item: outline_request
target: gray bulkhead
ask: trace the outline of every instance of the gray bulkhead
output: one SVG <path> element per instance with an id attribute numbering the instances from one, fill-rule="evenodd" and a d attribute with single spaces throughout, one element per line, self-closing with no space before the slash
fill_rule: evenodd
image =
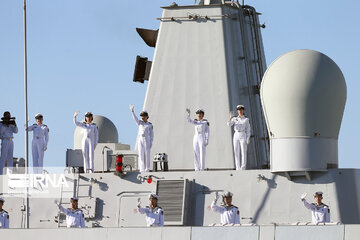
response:
<path id="1" fill-rule="evenodd" d="M 135 212 L 138 197 L 140 197 L 144 206 L 148 204 L 148 193 L 157 192 L 157 183 L 166 180 L 175 180 L 188 182 L 180 199 L 183 203 L 179 212 L 184 215 L 184 220 L 175 222 L 166 216 L 166 210 L 172 207 L 164 204 L 165 218 L 165 225 L 209 226 L 220 222 L 220 215 L 209 210 L 215 191 L 230 191 L 234 193 L 233 204 L 239 207 L 242 224 L 254 223 L 259 224 L 291 224 L 311 221 L 311 213 L 305 208 L 300 200 L 300 195 L 304 192 L 308 193 L 308 201 L 312 201 L 312 193 L 320 190 L 324 192 L 324 202 L 331 208 L 331 221 L 349 224 L 360 224 L 359 195 L 358 189 L 360 170 L 346 169 L 332 169 L 325 173 L 314 173 L 311 182 L 302 177 L 291 181 L 278 174 L 273 174 L 268 170 L 230 171 L 180 172 L 159 172 L 151 173 L 153 181 L 149 183 L 145 180 L 150 174 L 129 173 L 122 178 L 112 173 L 100 173 L 79 175 L 68 174 L 66 177 L 70 187 L 61 194 L 61 189 L 47 189 L 51 195 L 30 198 L 30 228 L 60 228 L 66 226 L 64 221 L 57 223 L 58 210 L 53 200 L 62 198 L 63 205 L 68 206 L 69 198 L 74 195 L 79 197 L 79 205 L 83 209 L 88 227 L 135 227 L 146 226 L 145 217 Z M 4 207 L 9 213 L 11 217 L 10 228 L 24 228 L 23 196 L 5 195 L 6 200 Z M 161 198 L 165 198 L 175 194 L 177 190 L 171 188 L 159 195 L 159 202 L 161 206 Z M 2 180 L 6 176 L 1 176 Z"/>
<path id="2" fill-rule="evenodd" d="M 252 130 L 251 143 L 248 148 L 248 168 L 262 168 L 269 165 L 269 149 L 267 131 L 261 107 L 259 92 L 260 81 L 266 66 L 260 30 L 260 26 L 257 13 L 252 7 L 238 7 L 227 5 L 215 5 L 164 7 L 160 23 L 144 107 L 150 114 L 150 121 L 154 124 L 155 138 L 151 151 L 152 156 L 157 153 L 163 152 L 168 154 L 169 164 L 170 169 L 194 169 L 192 146 L 194 127 L 187 122 L 185 109 L 189 107 L 192 111 L 191 118 L 195 118 L 196 109 L 203 108 L 205 112 L 205 117 L 210 123 L 210 140 L 207 149 L 205 167 L 211 169 L 234 169 L 232 140 L 233 130 L 226 125 L 229 118 L 229 111 L 235 111 L 238 104 L 246 105 L 246 114 L 250 118 Z"/>

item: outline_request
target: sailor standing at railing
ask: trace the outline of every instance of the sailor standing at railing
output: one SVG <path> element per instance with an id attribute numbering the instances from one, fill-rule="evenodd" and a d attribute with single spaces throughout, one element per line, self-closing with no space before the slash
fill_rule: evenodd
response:
<path id="1" fill-rule="evenodd" d="M 3 198 L 0 198 L 0 228 L 9 228 L 9 215 L 7 211 L 6 211 L 2 208 L 5 201 Z"/>
<path id="2" fill-rule="evenodd" d="M 315 203 L 308 203 L 305 198 L 307 194 L 306 193 L 302 194 L 301 199 L 301 201 L 303 201 L 304 206 L 312 212 L 312 222 L 315 223 L 326 223 L 330 222 L 330 211 L 329 206 L 323 203 L 322 202 L 323 196 L 322 198 L 323 192 L 319 191 L 314 194 Z"/>
<path id="3" fill-rule="evenodd" d="M 146 218 L 147 226 L 152 227 L 163 226 L 164 224 L 164 213 L 162 209 L 162 208 L 157 205 L 158 197 L 156 194 L 150 194 L 149 197 L 150 205 L 144 208 L 141 207 L 141 202 L 139 197 L 138 202 L 137 209 L 138 207 L 138 212 L 142 214 L 146 214 Z"/>
<path id="4" fill-rule="evenodd" d="M 6 111 L 1 119 L 2 121 L 0 124 L 0 133 L 1 145 L 0 166 L 0 176 L 1 174 L 2 176 L 5 165 L 5 161 L 6 163 L 7 161 L 8 173 L 12 173 L 13 161 L 13 148 L 14 150 L 13 135 L 14 133 L 18 133 L 18 129 L 15 120 L 15 118 L 11 116 L 10 112 Z"/>
<path id="5" fill-rule="evenodd" d="M 49 139 L 49 129 L 47 125 L 43 124 L 43 115 L 39 114 L 36 114 L 35 117 L 37 124 L 33 124 L 33 125 L 28 127 L 28 131 L 33 131 L 32 150 L 33 163 L 34 173 L 41 174 L 43 170 L 44 153 L 47 149 L 47 147 Z"/>
<path id="6" fill-rule="evenodd" d="M 139 168 L 140 172 L 149 172 L 150 170 L 150 150 L 153 142 L 154 134 L 153 129 L 153 125 L 148 120 L 149 117 L 148 112 L 144 111 L 143 110 L 140 114 L 141 120 L 138 119 L 134 112 L 134 106 L 130 103 L 130 108 L 132 116 L 136 123 L 138 127 L 138 131 L 137 144 L 139 159 L 138 157 Z"/>
<path id="7" fill-rule="evenodd" d="M 206 147 L 208 145 L 209 141 L 209 137 L 210 133 L 209 128 L 209 122 L 205 119 L 204 118 L 204 110 L 202 109 L 197 110 L 196 112 L 198 119 L 193 119 L 195 120 L 190 119 L 190 109 L 187 108 L 186 111 L 188 114 L 187 118 L 188 122 L 194 125 L 195 125 L 195 133 L 193 139 L 194 157 L 195 171 L 202 171 L 205 169 L 205 165 Z"/>
<path id="8" fill-rule="evenodd" d="M 85 173 L 89 173 L 94 172 L 94 150 L 98 142 L 98 129 L 96 124 L 92 122 L 93 120 L 93 114 L 89 112 L 88 111 L 85 115 L 85 122 L 81 123 L 76 120 L 76 118 L 80 111 L 76 111 L 73 117 L 74 124 L 79 127 L 83 128 L 82 149 L 83 156 L 84 162 L 84 171 Z"/>
<path id="9" fill-rule="evenodd" d="M 232 112 L 230 112 L 230 118 L 228 122 L 227 123 L 228 126 L 233 126 L 234 124 L 234 130 L 233 143 L 235 159 L 236 170 L 244 170 L 246 169 L 247 161 L 247 146 L 250 142 L 250 126 L 249 119 L 244 115 L 245 109 L 246 108 L 242 105 L 238 105 L 237 108 L 238 116 L 234 117 Z M 240 164 L 240 160 L 241 158 L 241 162 Z"/>
<path id="10" fill-rule="evenodd" d="M 78 198 L 74 197 L 70 199 L 70 202 L 71 208 L 69 208 L 65 209 L 59 202 L 60 201 L 55 200 L 55 204 L 58 205 L 60 211 L 66 214 L 66 223 L 68 228 L 83 228 L 85 227 L 85 223 L 83 211 L 82 210 L 78 208 Z"/>
<path id="11" fill-rule="evenodd" d="M 223 197 L 225 204 L 225 206 L 218 206 L 216 205 L 218 198 L 218 194 L 216 191 L 214 200 L 211 205 L 211 209 L 215 212 L 217 212 L 221 214 L 221 223 L 224 224 L 240 224 L 240 216 L 238 208 L 236 206 L 232 205 L 232 198 L 233 194 L 231 192 L 227 192 Z"/>

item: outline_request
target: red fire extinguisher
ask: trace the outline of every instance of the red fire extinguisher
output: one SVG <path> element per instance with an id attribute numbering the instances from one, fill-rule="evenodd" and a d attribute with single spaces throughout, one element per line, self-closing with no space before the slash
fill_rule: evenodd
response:
<path id="1" fill-rule="evenodd" d="M 116 172 L 119 173 L 123 173 L 123 155 L 117 155 L 116 158 Z"/>

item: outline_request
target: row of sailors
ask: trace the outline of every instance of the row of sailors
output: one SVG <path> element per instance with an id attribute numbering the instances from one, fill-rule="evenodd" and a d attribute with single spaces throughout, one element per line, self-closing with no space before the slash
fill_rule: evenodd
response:
<path id="1" fill-rule="evenodd" d="M 82 151 L 83 155 L 85 172 L 94 172 L 94 150 L 98 140 L 98 130 L 96 124 L 92 122 L 93 120 L 93 116 L 89 111 L 85 115 L 85 122 L 79 122 L 75 119 L 79 112 L 75 112 L 73 120 L 75 125 L 79 127 L 83 128 Z M 43 115 L 37 113 L 35 116 L 36 123 L 28 127 L 27 131 L 33 131 L 32 150 L 34 173 L 41 174 L 43 170 L 44 162 L 44 153 L 47 149 L 49 138 L 49 128 L 43 122 Z M 12 172 L 13 160 L 13 150 L 14 146 L 13 139 L 13 134 L 19 132 L 14 117 L 11 117 L 10 112 L 4 112 L 0 126 L 1 151 L 0 160 L 0 174 L 1 176 L 6 162 L 10 173 Z"/>
<path id="2" fill-rule="evenodd" d="M 225 225 L 228 224 L 240 224 L 240 217 L 239 210 L 236 206 L 232 205 L 232 198 L 233 194 L 231 192 L 227 192 L 223 197 L 225 204 L 224 206 L 217 206 L 218 194 L 216 191 L 215 197 L 211 205 L 212 210 L 221 214 L 221 224 Z M 323 192 L 319 191 L 314 194 L 315 203 L 308 203 L 306 199 L 306 193 L 302 194 L 300 198 L 303 203 L 305 207 L 311 211 L 312 218 L 312 222 L 316 224 L 319 223 L 330 223 L 330 211 L 329 206 L 322 202 L 323 196 L 322 198 Z"/>
<path id="3" fill-rule="evenodd" d="M 10 112 L 4 112 L 0 126 L 1 151 L 0 160 L 0 174 L 1 176 L 6 162 L 10 173 L 12 172 L 13 160 L 13 151 L 14 147 L 13 138 L 13 134 L 18 133 L 18 129 L 15 120 L 15 118 L 11 116 Z M 49 129 L 47 125 L 43 124 L 43 117 L 40 113 L 35 116 L 36 123 L 28 127 L 27 131 L 33 131 L 32 149 L 33 165 L 36 172 L 34 173 L 42 173 L 43 162 L 44 158 L 44 153 L 47 149 L 47 147 L 49 140 Z"/>
<path id="4" fill-rule="evenodd" d="M 32 150 L 34 173 L 41 174 L 43 170 L 44 162 L 44 153 L 47 149 L 49 138 L 49 128 L 43 122 L 43 115 L 39 114 L 35 115 L 36 124 L 27 127 L 27 131 L 33 131 Z M 82 141 L 82 151 L 83 155 L 85 172 L 94 172 L 94 150 L 98 140 L 98 132 L 96 124 L 92 123 L 93 116 L 89 111 L 85 115 L 85 122 L 79 122 L 75 119 L 79 112 L 75 112 L 73 120 L 75 125 L 79 127 L 83 128 L 84 133 Z M 0 160 L 0 174 L 1 176 L 6 162 L 10 173 L 12 172 L 13 160 L 13 150 L 14 146 L 13 139 L 13 134 L 19 132 L 14 117 L 11 117 L 10 112 L 4 112 L 0 126 L 1 151 Z"/>
<path id="5" fill-rule="evenodd" d="M 152 227 L 160 226 L 164 226 L 164 213 L 161 207 L 157 206 L 158 196 L 155 194 L 150 194 L 149 199 L 149 206 L 141 207 L 141 202 L 138 198 L 137 211 L 141 214 L 145 214 L 147 226 Z M 82 210 L 78 208 L 78 198 L 74 197 L 70 199 L 70 208 L 64 208 L 57 199 L 54 203 L 59 207 L 59 211 L 63 212 L 66 216 L 66 224 L 68 228 L 85 228 L 85 220 L 84 215 Z M 2 208 L 5 201 L 3 198 L 0 198 L 0 228 L 9 228 L 9 213 Z"/>
<path id="6" fill-rule="evenodd" d="M 245 170 L 247 162 L 247 146 L 250 142 L 251 131 L 249 119 L 245 115 L 245 107 L 242 105 L 238 105 L 237 108 L 238 116 L 234 116 L 234 112 L 230 112 L 230 117 L 227 123 L 228 126 L 234 126 L 233 146 L 234 148 L 235 162 L 236 170 Z M 206 145 L 208 145 L 210 138 L 210 124 L 208 120 L 204 118 L 205 112 L 202 108 L 196 111 L 197 119 L 190 119 L 190 109 L 186 109 L 187 115 L 187 121 L 195 127 L 195 132 L 193 138 L 194 160 L 195 171 L 201 171 L 205 170 Z M 154 137 L 153 126 L 148 120 L 150 115 L 145 110 L 140 113 L 141 120 L 138 119 L 134 112 L 134 107 L 131 103 L 130 108 L 133 117 L 136 123 L 139 128 L 137 141 L 139 161 L 139 168 L 141 172 L 150 172 L 150 151 Z"/>
<path id="7" fill-rule="evenodd" d="M 232 205 L 232 199 L 233 195 L 230 191 L 223 195 L 224 205 L 219 207 L 217 203 L 219 196 L 216 191 L 215 197 L 211 204 L 212 211 L 219 213 L 221 224 L 225 225 L 230 224 L 240 224 L 240 213 L 238 207 Z M 141 207 L 141 203 L 140 198 L 138 199 L 137 210 L 140 214 L 145 214 L 146 218 L 146 223 L 148 227 L 158 227 L 164 225 L 164 212 L 162 208 L 158 206 L 158 196 L 155 194 L 149 194 L 149 206 Z M 306 192 L 301 196 L 301 200 L 306 208 L 311 211 L 312 219 L 312 223 L 326 223 L 330 222 L 330 210 L 328 206 L 322 202 L 323 196 L 322 198 L 323 193 L 319 191 L 314 194 L 315 203 L 308 203 L 306 199 Z M 71 198 L 70 202 L 71 208 L 66 209 L 57 201 L 54 202 L 58 205 L 60 211 L 66 214 L 66 223 L 68 228 L 81 228 L 85 227 L 84 215 L 81 209 L 78 208 L 78 198 Z M 0 228 L 9 228 L 9 214 L 3 208 L 4 199 L 0 198 Z"/>
<path id="8" fill-rule="evenodd" d="M 138 198 L 137 211 L 141 214 L 146 214 L 146 220 L 147 226 L 164 226 L 164 213 L 161 207 L 157 206 L 158 196 L 155 194 L 150 194 L 149 199 L 149 206 L 141 207 L 141 202 Z M 81 209 L 78 208 L 78 198 L 71 198 L 70 201 L 71 208 L 65 209 L 56 199 L 55 203 L 59 208 L 61 212 L 65 213 L 66 217 L 66 223 L 68 228 L 84 228 L 85 224 L 84 215 Z"/>
<path id="9" fill-rule="evenodd" d="M 247 161 L 247 146 L 250 142 L 250 125 L 249 120 L 244 114 L 246 108 L 242 105 L 237 105 L 238 116 L 233 116 L 233 112 L 230 112 L 230 117 L 227 126 L 234 126 L 234 132 L 233 141 L 236 170 L 245 170 Z M 143 110 L 140 114 L 141 120 L 135 115 L 133 105 L 130 105 L 131 114 L 138 127 L 138 135 L 137 139 L 139 168 L 140 172 L 150 172 L 150 151 L 154 138 L 153 125 L 148 121 L 149 117 L 149 113 Z M 196 110 L 197 119 L 190 119 L 190 109 L 186 109 L 188 114 L 187 121 L 195 126 L 195 133 L 193 138 L 194 158 L 195 171 L 203 171 L 205 167 L 206 146 L 209 144 L 210 132 L 209 121 L 204 118 L 205 111 L 202 109 Z M 94 150 L 98 142 L 98 129 L 95 123 L 93 123 L 93 114 L 89 112 L 85 113 L 85 122 L 78 122 L 76 119 L 80 111 L 74 112 L 73 120 L 75 125 L 83 129 L 82 149 L 84 166 L 84 172 L 89 173 L 94 172 Z M 33 132 L 32 150 L 33 162 L 33 166 L 36 172 L 34 173 L 42 173 L 42 169 L 44 164 L 44 152 L 46 151 L 49 140 L 49 128 L 43 122 L 43 117 L 40 113 L 35 116 L 36 123 L 26 129 Z M 9 112 L 5 112 L 0 125 L 1 152 L 0 161 L 0 175 L 2 174 L 6 161 L 11 173 L 13 162 L 13 134 L 19 132 L 14 119 Z"/>

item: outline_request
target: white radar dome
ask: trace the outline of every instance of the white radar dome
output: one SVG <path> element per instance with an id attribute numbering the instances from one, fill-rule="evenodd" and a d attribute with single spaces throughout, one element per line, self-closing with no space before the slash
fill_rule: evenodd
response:
<path id="1" fill-rule="evenodd" d="M 346 100 L 347 91 L 344 77 L 341 71 L 334 61 L 322 53 L 311 50 L 295 50 L 282 55 L 271 64 L 264 75 L 261 86 L 261 99 L 270 137 L 270 159 L 272 172 L 309 171 L 323 171 L 329 168 L 336 168 L 338 164 L 338 137 Z"/>
<path id="2" fill-rule="evenodd" d="M 107 118 L 103 116 L 97 115 L 93 115 L 93 122 L 97 125 L 99 134 L 99 139 L 98 143 L 118 143 L 118 134 L 116 126 L 112 123 L 112 121 Z M 83 136 L 83 132 L 82 128 L 78 127 L 76 127 L 74 134 L 74 149 L 81 149 L 81 143 Z M 79 122 L 84 122 L 85 120 L 84 119 Z"/>

